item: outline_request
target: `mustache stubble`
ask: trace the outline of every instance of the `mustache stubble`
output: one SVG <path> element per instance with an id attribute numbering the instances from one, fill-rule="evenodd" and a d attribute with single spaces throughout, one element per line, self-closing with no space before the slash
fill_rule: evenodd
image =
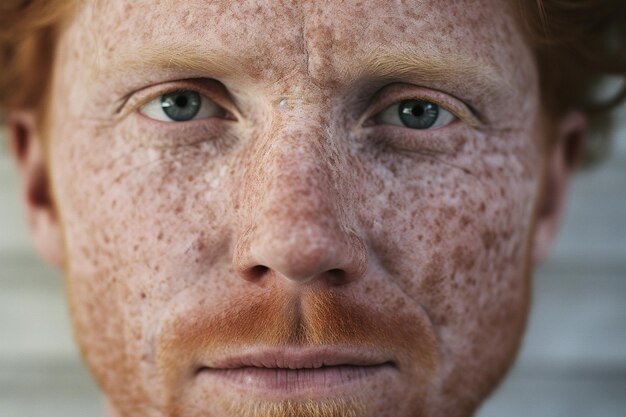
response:
<path id="1" fill-rule="evenodd" d="M 198 305 L 175 317 L 163 326 L 157 340 L 156 366 L 164 387 L 170 417 L 185 416 L 185 390 L 204 360 L 252 347 L 311 346 L 351 346 L 394 354 L 395 366 L 425 379 L 435 371 L 438 355 L 436 336 L 428 322 L 415 314 L 385 311 L 376 306 L 364 306 L 331 289 L 317 289 L 308 293 L 296 295 L 270 289 L 255 296 L 234 300 L 221 307 Z M 352 397 L 314 401 L 222 401 L 221 406 L 228 416 L 249 417 L 273 417 L 284 416 L 307 417 L 357 417 L 363 409 L 363 398 Z"/>

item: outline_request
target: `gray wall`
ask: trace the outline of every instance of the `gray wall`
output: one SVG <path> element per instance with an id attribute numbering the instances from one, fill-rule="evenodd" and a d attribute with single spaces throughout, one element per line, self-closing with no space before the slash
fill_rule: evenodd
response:
<path id="1" fill-rule="evenodd" d="M 626 124 L 615 138 L 615 151 L 610 159 L 598 169 L 580 174 L 575 180 L 563 229 L 551 258 L 536 274 L 534 306 L 529 329 L 519 361 L 507 380 L 479 413 L 479 417 L 603 417 L 626 416 Z M 84 370 L 72 341 L 59 274 L 43 265 L 32 251 L 21 212 L 14 169 L 5 152 L 0 151 L 0 417 L 84 417 L 102 415 L 100 399 L 96 388 Z M 626 119 L 626 107 L 621 113 Z"/>

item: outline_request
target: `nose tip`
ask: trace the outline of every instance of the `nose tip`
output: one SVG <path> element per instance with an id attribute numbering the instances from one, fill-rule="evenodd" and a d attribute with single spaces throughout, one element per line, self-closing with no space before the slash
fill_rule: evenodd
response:
<path id="1" fill-rule="evenodd" d="M 340 286 L 355 281 L 365 273 L 367 263 L 364 243 L 354 233 L 338 233 L 334 229 L 331 233 L 327 230 L 307 231 L 301 226 L 289 236 L 278 236 L 274 234 L 256 235 L 256 240 L 240 241 L 235 262 L 235 268 L 244 279 L 251 282 L 263 282 L 274 279 L 294 285 L 309 285 L 320 282 L 327 286 Z"/>

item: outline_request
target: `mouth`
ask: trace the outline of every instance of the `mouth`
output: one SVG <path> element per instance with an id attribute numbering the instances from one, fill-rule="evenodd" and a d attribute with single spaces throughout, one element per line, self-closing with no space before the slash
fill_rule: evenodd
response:
<path id="1" fill-rule="evenodd" d="M 355 391 L 366 385 L 398 372 L 394 361 L 378 353 L 364 350 L 326 347 L 309 348 L 251 349 L 245 352 L 214 360 L 210 364 L 199 366 L 196 371 L 196 377 L 210 379 L 219 384 L 224 384 L 247 393 L 277 398 L 296 395 L 319 396 L 334 395 L 341 391 Z"/>

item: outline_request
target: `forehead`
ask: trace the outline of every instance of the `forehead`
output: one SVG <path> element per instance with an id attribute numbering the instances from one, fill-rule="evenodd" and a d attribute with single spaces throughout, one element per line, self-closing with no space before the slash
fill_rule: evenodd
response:
<path id="1" fill-rule="evenodd" d="M 269 37 L 276 41 L 281 41 L 274 35 L 292 33 L 296 36 L 308 31 L 323 28 L 338 41 L 345 42 L 348 37 L 360 34 L 383 41 L 388 34 L 410 32 L 412 28 L 439 28 L 446 33 L 467 34 L 466 29 L 475 32 L 507 31 L 511 22 L 509 16 L 512 9 L 503 0 L 461 0 L 453 2 L 445 0 L 401 0 L 391 1 L 369 0 L 322 1 L 316 0 L 299 1 L 265 0 L 222 1 L 212 0 L 189 0 L 183 3 L 172 0 L 156 2 L 145 0 L 86 0 L 82 9 L 84 13 L 90 13 L 93 20 L 84 22 L 91 28 L 93 23 L 100 25 L 110 25 L 108 33 L 121 30 L 148 35 L 184 30 L 197 36 L 204 36 L 219 32 L 221 41 L 235 40 L 239 41 Z"/>
<path id="2" fill-rule="evenodd" d="M 473 0 L 452 2 L 445 0 L 377 1 L 280 1 L 260 0 L 234 1 L 199 0 L 154 2 L 146 0 L 94 0 L 85 2 L 74 21 L 83 45 L 85 41 L 92 44 L 82 51 L 98 51 L 94 58 L 96 67 L 106 66 L 107 55 L 134 57 L 138 51 L 153 50 L 162 56 L 183 55 L 192 52 L 194 56 L 216 61 L 227 59 L 231 65 L 223 68 L 225 73 L 239 72 L 252 77 L 283 78 L 299 69 L 306 70 L 307 76 L 320 85 L 336 82 L 359 71 L 363 64 L 374 57 L 406 55 L 436 65 L 464 65 L 482 69 L 485 73 L 504 74 L 517 69 L 503 79 L 524 83 L 518 76 L 519 61 L 527 58 L 508 3 L 500 0 Z"/>

